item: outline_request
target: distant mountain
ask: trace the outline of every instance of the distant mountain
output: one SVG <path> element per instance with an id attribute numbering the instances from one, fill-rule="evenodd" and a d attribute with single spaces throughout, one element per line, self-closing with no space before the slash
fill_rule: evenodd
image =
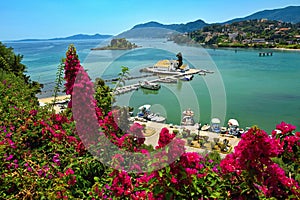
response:
<path id="1" fill-rule="evenodd" d="M 76 35 L 75 35 L 67 37 L 59 38 L 43 39 L 30 39 L 16 40 L 19 41 L 39 41 L 56 40 L 77 40 L 94 39 L 106 39 L 112 37 L 112 35 L 103 35 L 99 34 L 91 35 L 82 34 L 78 34 Z"/>
<path id="2" fill-rule="evenodd" d="M 256 19 L 264 19 L 281 21 L 285 22 L 296 23 L 300 22 L 300 6 L 291 6 L 287 7 L 278 9 L 266 10 L 257 12 L 251 15 L 247 16 L 243 18 L 237 18 L 227 21 L 221 24 L 226 24 L 226 23 L 230 24 L 234 22 Z"/>
<path id="3" fill-rule="evenodd" d="M 104 35 L 98 34 L 92 35 L 80 34 L 76 34 L 78 35 L 68 36 L 70 37 L 58 38 L 53 38 L 48 40 L 74 40 L 89 39 L 106 39 L 112 37 L 112 35 Z"/>
<path id="4" fill-rule="evenodd" d="M 147 23 L 141 24 L 139 24 L 135 26 L 131 29 L 122 33 L 115 37 L 136 38 L 164 38 L 169 36 L 175 33 L 181 33 L 190 32 L 203 28 L 203 27 L 208 25 L 208 24 L 201 20 L 196 20 L 198 21 L 191 22 L 184 24 L 174 24 L 166 25 L 156 22 L 152 21 Z"/>
<path id="5" fill-rule="evenodd" d="M 166 29 L 172 30 L 183 33 L 186 32 L 191 32 L 202 28 L 203 27 L 209 25 L 202 20 L 196 20 L 198 21 L 191 22 L 184 24 L 174 24 L 166 25 L 156 22 L 150 22 L 142 24 L 137 25 L 132 28 L 133 29 L 144 28 L 148 28 L 152 27 Z"/>

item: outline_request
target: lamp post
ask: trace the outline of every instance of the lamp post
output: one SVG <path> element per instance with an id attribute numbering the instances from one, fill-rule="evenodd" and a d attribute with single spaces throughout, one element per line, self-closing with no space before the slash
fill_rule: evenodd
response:
<path id="1" fill-rule="evenodd" d="M 200 133 L 201 127 L 201 123 L 199 121 L 198 125 L 198 129 L 197 127 L 198 131 L 198 142 L 200 148 Z"/>

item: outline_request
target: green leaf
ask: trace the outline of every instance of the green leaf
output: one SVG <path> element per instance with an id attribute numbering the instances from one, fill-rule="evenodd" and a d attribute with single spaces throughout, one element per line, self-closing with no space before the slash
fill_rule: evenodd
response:
<path id="1" fill-rule="evenodd" d="M 217 181 L 216 180 L 212 180 L 211 184 L 210 185 L 210 186 L 214 186 L 215 185 Z"/>
<path id="2" fill-rule="evenodd" d="M 158 171 L 159 177 L 163 177 L 161 176 L 163 175 L 161 170 Z"/>
<path id="3" fill-rule="evenodd" d="M 94 177 L 94 181 L 99 182 L 100 178 L 99 180 L 99 177 Z"/>
<path id="4" fill-rule="evenodd" d="M 166 173 L 170 173 L 170 167 L 169 164 L 166 168 Z"/>

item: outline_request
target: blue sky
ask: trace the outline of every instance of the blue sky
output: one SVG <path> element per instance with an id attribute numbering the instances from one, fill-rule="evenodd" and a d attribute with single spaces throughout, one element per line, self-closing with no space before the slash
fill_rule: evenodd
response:
<path id="1" fill-rule="evenodd" d="M 300 0 L 267 0 L 263 1 L 259 0 L 246 1 L 236 0 L 182 0 L 180 1 L 170 0 L 73 0 L 11 0 L 7 1 L 3 0 L 0 4 L 0 41 L 7 40 L 34 38 L 38 39 L 60 37 L 64 37 L 80 33 L 87 34 L 95 34 L 95 33 L 116 35 L 124 31 L 131 29 L 134 25 L 151 21 L 155 21 L 166 24 L 191 22 L 196 20 L 201 19 L 208 23 L 219 22 L 226 21 L 233 18 L 246 16 L 262 10 L 280 8 L 292 5 L 300 5 Z"/>

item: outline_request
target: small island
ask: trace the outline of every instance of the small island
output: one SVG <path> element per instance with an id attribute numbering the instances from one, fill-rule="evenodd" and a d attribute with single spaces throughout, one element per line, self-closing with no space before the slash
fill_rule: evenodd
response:
<path id="1" fill-rule="evenodd" d="M 94 48 L 90 49 L 93 50 L 125 50 L 132 49 L 140 47 L 134 43 L 132 43 L 128 41 L 124 38 L 116 38 L 111 40 L 110 45 L 104 47 Z"/>

